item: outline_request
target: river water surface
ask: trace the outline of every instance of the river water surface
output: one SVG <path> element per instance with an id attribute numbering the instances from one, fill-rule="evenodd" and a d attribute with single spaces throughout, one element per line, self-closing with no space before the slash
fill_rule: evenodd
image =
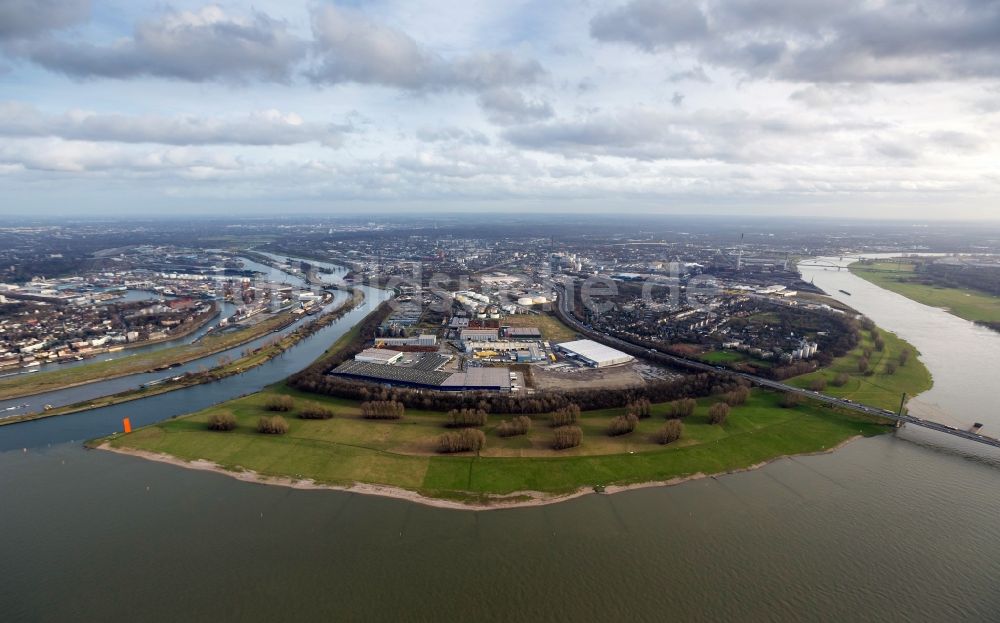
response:
<path id="1" fill-rule="evenodd" d="M 911 430 L 855 442 L 832 454 L 782 459 L 756 471 L 610 495 L 591 495 L 550 506 L 482 512 L 440 510 L 402 501 L 332 491 L 306 491 L 240 482 L 219 474 L 197 472 L 110 453 L 82 450 L 78 441 L 115 430 L 123 414 L 142 424 L 185 413 L 268 384 L 307 364 L 375 304 L 379 292 L 371 290 L 365 305 L 270 363 L 244 375 L 111 408 L 0 428 L 0 613 L 10 621 L 285 621 L 328 620 L 505 621 L 629 620 L 766 621 L 997 621 L 1000 610 L 1000 498 L 997 494 L 1000 458 L 972 444 Z M 905 333 L 887 293 L 863 289 L 860 279 L 829 271 L 853 293 L 849 303 L 914 343 L 942 388 L 934 401 L 943 412 L 971 420 L 940 367 L 956 364 L 981 383 L 995 382 L 995 375 L 959 358 L 943 357 Z M 886 318 L 876 315 L 884 300 Z"/>

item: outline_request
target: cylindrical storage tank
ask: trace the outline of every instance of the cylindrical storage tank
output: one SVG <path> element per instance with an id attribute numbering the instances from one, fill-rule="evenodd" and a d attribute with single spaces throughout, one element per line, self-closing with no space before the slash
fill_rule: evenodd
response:
<path id="1" fill-rule="evenodd" d="M 527 306 L 531 306 L 534 302 L 532 298 L 530 297 L 522 297 L 518 299 L 518 304 L 520 305 Z"/>
<path id="2" fill-rule="evenodd" d="M 547 298 L 544 296 L 535 296 L 533 299 L 533 303 L 538 304 L 543 304 L 547 302 Z"/>

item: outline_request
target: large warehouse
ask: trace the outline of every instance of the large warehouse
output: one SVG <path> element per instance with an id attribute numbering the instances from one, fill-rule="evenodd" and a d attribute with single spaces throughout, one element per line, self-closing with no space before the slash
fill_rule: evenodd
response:
<path id="1" fill-rule="evenodd" d="M 568 356 L 576 358 L 593 367 L 600 368 L 632 362 L 635 358 L 623 352 L 591 340 L 584 339 L 559 344 L 554 347 Z"/>

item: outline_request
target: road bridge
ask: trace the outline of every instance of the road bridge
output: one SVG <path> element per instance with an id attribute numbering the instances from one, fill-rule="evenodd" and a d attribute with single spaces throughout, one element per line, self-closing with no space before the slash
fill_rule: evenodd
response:
<path id="1" fill-rule="evenodd" d="M 871 416 L 893 420 L 899 424 L 910 424 L 994 447 L 1000 448 L 1000 439 L 982 435 L 911 415 L 873 407 L 852 401 L 797 387 L 755 375 L 740 372 L 664 352 L 656 348 L 651 348 L 605 334 L 577 320 L 571 312 L 569 298 L 564 287 L 559 286 L 556 312 L 563 323 L 589 338 L 633 355 L 654 361 L 699 372 L 706 372 L 740 378 L 758 386 L 798 395 L 834 406 Z"/>

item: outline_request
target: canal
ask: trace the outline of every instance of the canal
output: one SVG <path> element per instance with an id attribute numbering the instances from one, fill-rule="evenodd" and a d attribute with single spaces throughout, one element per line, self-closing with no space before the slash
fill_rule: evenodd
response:
<path id="1" fill-rule="evenodd" d="M 436 509 L 401 501 L 340 492 L 299 490 L 240 482 L 222 475 L 181 469 L 130 457 L 80 449 L 79 441 L 116 429 L 123 414 L 142 424 L 185 413 L 268 384 L 304 366 L 377 303 L 379 293 L 371 291 L 365 305 L 289 351 L 286 356 L 243 376 L 107 409 L 0 429 L 0 574 L 0 612 L 10 621 L 412 620 L 551 621 L 582 620 L 896 621 L 995 620 L 1000 607 L 1000 537 L 997 457 L 911 435 L 910 431 L 857 441 L 832 454 L 782 459 L 756 471 L 610 495 L 592 495 L 549 506 L 477 513 Z M 863 309 L 886 295 L 837 274 L 852 294 L 851 304 L 908 339 L 888 306 L 884 320 Z M 936 379 L 954 359 L 917 345 Z M 983 384 L 995 380 L 995 374 L 965 361 L 963 370 Z M 941 403 L 941 408 L 964 417 L 964 404 Z M 944 387 L 941 402 L 957 390 Z"/>

